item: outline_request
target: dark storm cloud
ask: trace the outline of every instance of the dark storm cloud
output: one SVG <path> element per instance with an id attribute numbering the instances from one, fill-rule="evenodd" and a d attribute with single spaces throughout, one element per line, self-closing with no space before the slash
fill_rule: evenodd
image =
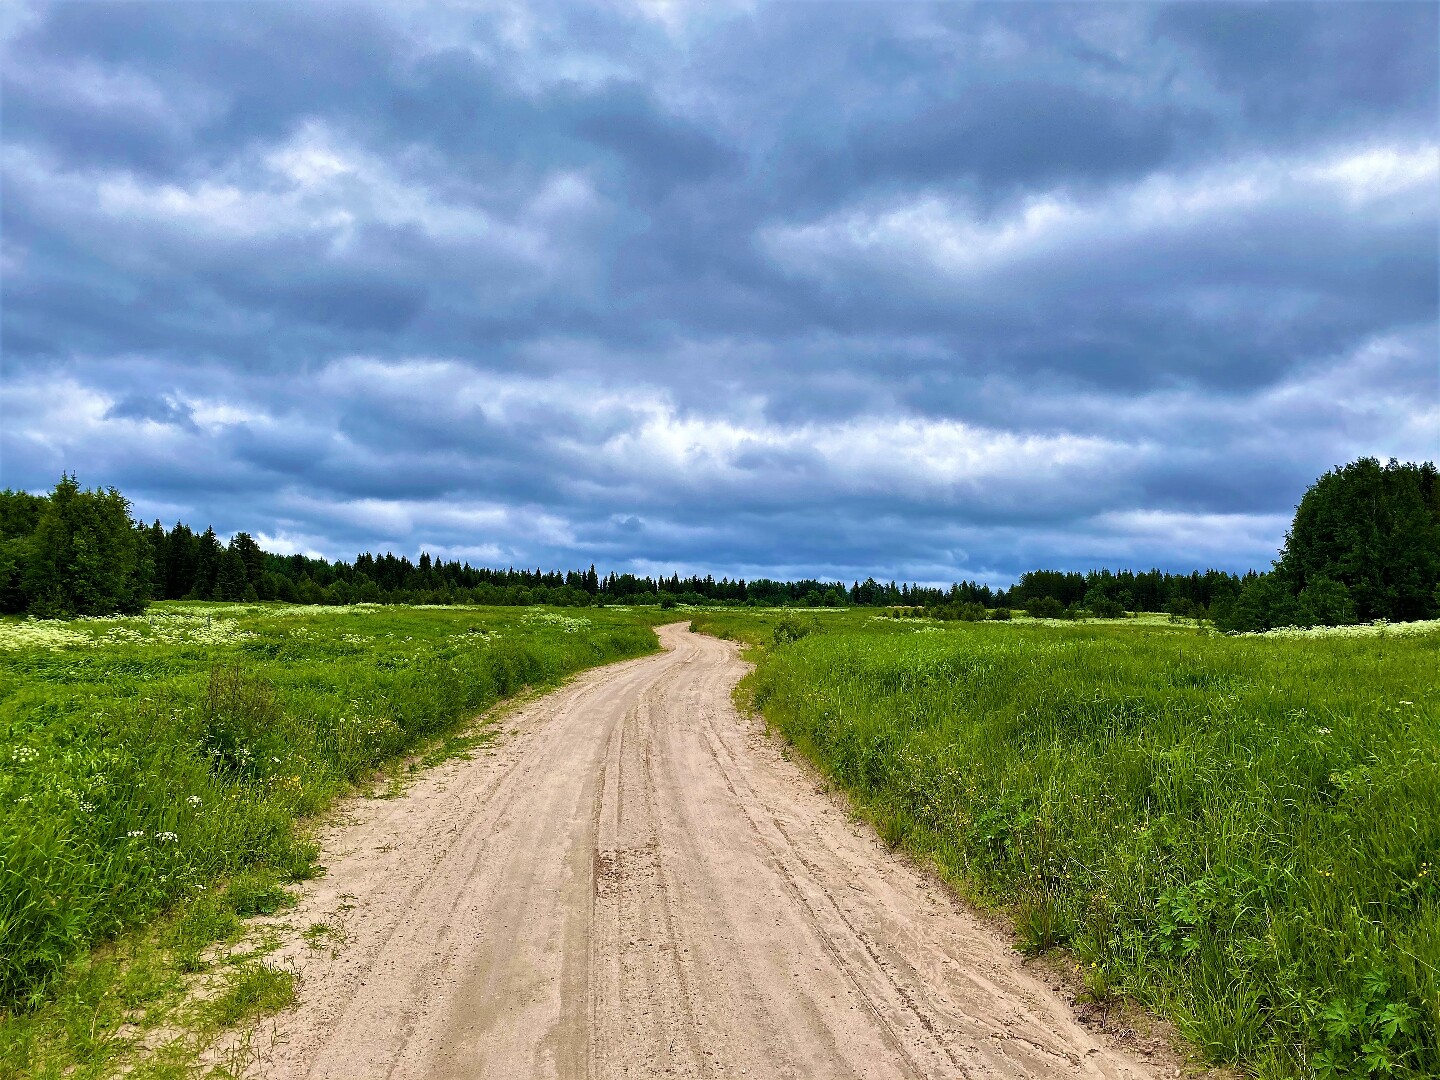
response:
<path id="1" fill-rule="evenodd" d="M 181 403 L 169 399 L 141 394 L 130 394 L 110 404 L 104 414 L 104 419 L 111 419 L 151 421 L 164 425 L 188 428 L 193 426 L 191 411 Z"/>
<path id="2" fill-rule="evenodd" d="M 1440 29 L 1440 13 L 1434 5 L 1344 3 L 1340 4 L 1299 3 L 1259 7 L 1224 3 L 1191 3 L 1165 6 L 1158 14 L 1156 28 L 1159 35 L 1193 48 L 1202 70 L 1212 76 L 1217 90 L 1240 100 L 1246 118 L 1281 138 L 1301 137 L 1315 130 L 1379 125 L 1434 124 L 1436 102 L 1435 41 Z"/>
<path id="3" fill-rule="evenodd" d="M 495 8 L 218 4 L 37 5 L 10 13 L 4 26 L 3 483 L 42 489 L 64 468 L 130 493 L 141 513 L 260 533 L 276 546 L 334 553 L 425 546 L 481 561 L 948 580 L 961 574 L 999 581 L 1033 565 L 1265 565 L 1306 482 L 1358 454 L 1432 456 L 1440 433 L 1436 317 L 1440 169 L 1436 10 L 1422 5 L 762 6 L 753 11 L 572 5 Z"/>
<path id="4" fill-rule="evenodd" d="M 1154 103 L 1117 101 L 1095 92 L 1055 83 L 1015 81 L 934 106 L 902 123 L 871 121 L 850 140 L 858 174 L 864 178 L 885 177 L 947 185 L 976 176 L 991 185 L 1050 183 L 1080 177 L 1092 182 L 1116 175 L 1132 175 L 1164 164 L 1174 156 L 1177 142 L 1201 138 L 1207 125 L 1205 116 L 1186 117 Z"/>

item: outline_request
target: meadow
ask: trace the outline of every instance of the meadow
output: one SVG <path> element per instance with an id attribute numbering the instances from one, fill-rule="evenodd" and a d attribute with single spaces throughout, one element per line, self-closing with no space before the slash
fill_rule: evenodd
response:
<path id="1" fill-rule="evenodd" d="M 1115 623 L 1004 622 L 945 624 L 844 614 L 698 612 L 695 628 L 760 645 L 740 694 L 852 797 L 886 842 L 929 862 L 965 896 L 1010 914 L 1024 949 L 1071 957 L 1097 1001 L 1123 995 L 1175 1021 L 1207 1058 L 1267 1077 L 1440 1077 L 1440 625 L 1229 636 L 1159 618 Z"/>
<path id="2" fill-rule="evenodd" d="M 0 982 L 0 1076 L 108 1075 L 130 1045 L 177 1018 L 157 1005 L 179 1001 L 186 977 L 206 969 L 213 942 L 238 939 L 241 918 L 285 906 L 285 885 L 318 872 L 307 824 L 336 799 L 401 762 L 414 768 L 476 743 L 467 723 L 490 706 L 528 687 L 549 687 L 583 668 L 655 651 L 654 610 L 592 609 L 579 614 L 533 608 L 315 607 L 251 604 L 160 603 L 135 618 L 0 621 Z M 209 1003 L 206 1023 L 223 1026 L 289 999 L 283 975 L 242 954 Z M 189 1050 L 175 1057 L 170 1075 L 183 1075 Z"/>

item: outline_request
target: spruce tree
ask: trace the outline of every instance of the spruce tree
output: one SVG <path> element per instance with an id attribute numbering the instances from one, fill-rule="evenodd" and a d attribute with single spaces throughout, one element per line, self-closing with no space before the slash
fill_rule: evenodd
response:
<path id="1" fill-rule="evenodd" d="M 178 521 L 167 536 L 165 546 L 165 579 L 164 598 L 174 600 L 182 599 L 192 592 L 199 555 L 199 540 L 188 526 Z"/>
<path id="2" fill-rule="evenodd" d="M 157 518 L 149 528 L 144 530 L 146 542 L 148 546 L 147 556 L 149 561 L 149 595 L 153 598 L 164 598 L 166 594 L 167 539 L 165 530 Z"/>
<path id="3" fill-rule="evenodd" d="M 224 552 L 219 562 L 213 595 L 213 599 L 224 601 L 241 601 L 245 599 L 247 585 L 245 561 L 240 554 L 233 546 Z"/>
<path id="4" fill-rule="evenodd" d="M 249 587 L 258 591 L 263 584 L 264 570 L 264 553 L 255 540 L 247 532 L 240 532 L 233 537 L 229 547 L 240 556 L 244 565 L 246 582 Z"/>
<path id="5" fill-rule="evenodd" d="M 24 571 L 30 540 L 46 503 L 45 497 L 7 489 L 0 492 L 0 613 L 11 614 L 25 611 L 26 599 L 23 585 Z"/>
<path id="6" fill-rule="evenodd" d="M 194 574 L 187 597 L 191 599 L 206 600 L 213 598 L 223 556 L 225 551 L 212 528 L 208 528 L 198 539 Z"/>

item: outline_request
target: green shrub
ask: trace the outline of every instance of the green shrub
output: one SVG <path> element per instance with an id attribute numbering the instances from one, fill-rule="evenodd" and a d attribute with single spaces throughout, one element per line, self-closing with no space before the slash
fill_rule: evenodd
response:
<path id="1" fill-rule="evenodd" d="M 981 603 L 956 603 L 939 606 L 926 610 L 925 614 L 943 621 L 955 621 L 972 622 L 985 621 L 989 616 L 989 611 Z"/>
<path id="2" fill-rule="evenodd" d="M 1064 617 L 1066 613 L 1066 608 L 1060 601 L 1048 596 L 1037 598 L 1026 603 L 1025 610 L 1030 617 L 1040 619 L 1056 619 Z"/>
<path id="3" fill-rule="evenodd" d="M 813 616 L 809 621 L 803 621 L 793 613 L 787 611 L 775 624 L 772 631 L 772 644 L 781 645 L 799 640 L 819 628 Z"/>

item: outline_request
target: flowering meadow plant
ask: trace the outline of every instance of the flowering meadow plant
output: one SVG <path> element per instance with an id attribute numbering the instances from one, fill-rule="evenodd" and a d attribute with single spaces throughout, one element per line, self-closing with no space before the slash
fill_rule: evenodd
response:
<path id="1" fill-rule="evenodd" d="M 241 628 L 237 619 L 213 610 L 195 611 L 153 610 L 142 615 L 126 617 L 82 617 L 65 622 L 30 618 L 0 621 L 0 651 L 15 651 L 38 648 L 57 649 L 106 647 L 118 645 L 222 645 L 234 643 L 255 635 Z"/>
<path id="2" fill-rule="evenodd" d="M 1264 631 L 1235 635 L 1241 637 L 1250 637 L 1294 639 L 1396 637 L 1411 637 L 1440 633 L 1440 619 L 1394 623 L 1383 619 L 1364 624 L 1335 626 L 1285 627 Z"/>

